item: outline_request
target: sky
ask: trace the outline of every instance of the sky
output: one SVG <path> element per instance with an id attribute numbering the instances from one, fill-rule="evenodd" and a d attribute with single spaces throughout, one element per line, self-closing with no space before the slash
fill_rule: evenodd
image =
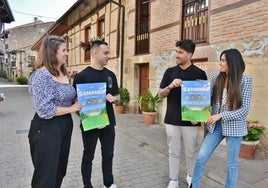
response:
<path id="1" fill-rule="evenodd" d="M 8 3 L 14 18 L 16 20 L 10 23 L 6 23 L 5 26 L 6 29 L 15 27 L 21 25 L 30 23 L 34 22 L 34 17 L 38 17 L 38 19 L 44 22 L 56 21 L 59 18 L 78 0 L 7 0 Z"/>

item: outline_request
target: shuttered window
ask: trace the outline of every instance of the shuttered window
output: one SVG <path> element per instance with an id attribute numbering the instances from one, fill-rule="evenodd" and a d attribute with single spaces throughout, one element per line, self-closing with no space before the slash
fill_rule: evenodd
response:
<path id="1" fill-rule="evenodd" d="M 182 39 L 190 39 L 192 40 L 196 43 L 203 43 L 208 41 L 208 0 L 184 0 L 183 3 L 183 12 L 182 35 Z"/>
<path id="2" fill-rule="evenodd" d="M 91 27 L 89 26 L 87 26 L 85 30 L 85 41 L 87 41 L 91 40 L 92 36 L 91 38 Z M 87 61 L 91 61 L 91 59 L 90 48 L 85 48 L 84 51 L 84 60 Z"/>
<path id="3" fill-rule="evenodd" d="M 137 0 L 136 3 L 137 10 L 136 13 L 136 26 L 135 45 L 135 54 L 137 54 L 148 53 L 149 51 L 149 9 L 149 0 Z"/>

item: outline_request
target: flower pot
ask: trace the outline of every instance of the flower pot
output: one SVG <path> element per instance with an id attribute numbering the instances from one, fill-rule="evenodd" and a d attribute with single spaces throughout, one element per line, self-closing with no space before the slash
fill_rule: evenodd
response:
<path id="1" fill-rule="evenodd" d="M 148 112 L 142 111 L 143 119 L 145 124 L 148 125 L 155 124 L 156 122 L 157 112 Z"/>
<path id="2" fill-rule="evenodd" d="M 120 106 L 116 105 L 115 108 L 116 113 L 122 114 L 125 113 L 126 106 L 124 105 L 122 106 L 118 105 Z"/>
<path id="3" fill-rule="evenodd" d="M 254 156 L 255 151 L 258 144 L 259 144 L 259 140 L 255 141 L 242 141 L 241 143 L 239 157 L 247 159 L 252 159 Z"/>

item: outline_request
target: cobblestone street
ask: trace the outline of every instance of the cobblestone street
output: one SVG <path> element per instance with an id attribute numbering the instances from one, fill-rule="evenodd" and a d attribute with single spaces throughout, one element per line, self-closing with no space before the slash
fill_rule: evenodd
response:
<path id="1" fill-rule="evenodd" d="M 169 180 L 168 173 L 168 163 L 165 127 L 163 125 L 157 124 L 150 126 L 144 126 L 141 115 L 137 114 L 117 114 L 116 137 L 114 163 L 114 174 L 115 182 L 119 188 L 166 188 Z M 0 150 L 0 188 L 29 188 L 33 171 L 28 140 L 28 129 L 34 112 L 31 105 L 30 98 L 28 94 L 27 87 L 23 86 L 14 87 L 7 85 L 2 85 L 7 83 L 0 79 L 0 92 L 4 92 L 6 96 L 5 102 L 0 102 L 0 137 L 1 141 Z M 78 115 L 73 114 L 74 126 L 69 162 L 66 176 L 63 182 L 62 188 L 83 188 L 80 168 L 81 160 L 83 148 Z M 250 160 L 240 159 L 239 164 L 239 178 L 237 188 L 266 188 L 268 181 L 268 160 Z M 208 162 L 202 182 L 201 188 L 224 188 L 226 173 L 226 157 L 225 146 L 219 146 Z M 92 181 L 94 188 L 103 188 L 102 180 L 100 148 L 98 144 L 93 165 Z M 183 152 L 180 171 L 180 188 L 187 188 L 185 177 L 186 177 L 186 172 Z"/>

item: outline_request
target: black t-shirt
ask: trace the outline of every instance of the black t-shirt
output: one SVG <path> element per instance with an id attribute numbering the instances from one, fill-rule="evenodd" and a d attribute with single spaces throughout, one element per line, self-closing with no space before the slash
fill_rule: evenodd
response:
<path id="1" fill-rule="evenodd" d="M 195 80 L 207 80 L 206 72 L 202 70 L 196 66 L 192 64 L 191 66 L 184 70 L 180 68 L 181 67 L 177 65 L 166 70 L 162 79 L 160 86 L 162 89 L 168 86 L 175 78 L 180 79 L 184 81 Z M 182 121 L 181 118 L 181 87 L 176 88 L 172 89 L 167 97 L 167 108 L 164 123 L 168 124 L 184 126 L 192 125 L 190 121 Z M 200 124 L 195 125 L 200 127 Z"/>
<path id="2" fill-rule="evenodd" d="M 111 95 L 115 95 L 119 94 L 119 90 L 117 80 L 115 75 L 113 72 L 106 68 L 104 68 L 101 70 L 97 70 L 89 66 L 83 70 L 76 75 L 74 79 L 73 85 L 76 89 L 76 84 L 91 83 L 106 82 L 107 84 L 107 89 L 106 94 L 110 93 Z M 110 125 L 116 125 L 115 116 L 112 103 L 108 102 L 106 102 L 106 107 Z"/>

